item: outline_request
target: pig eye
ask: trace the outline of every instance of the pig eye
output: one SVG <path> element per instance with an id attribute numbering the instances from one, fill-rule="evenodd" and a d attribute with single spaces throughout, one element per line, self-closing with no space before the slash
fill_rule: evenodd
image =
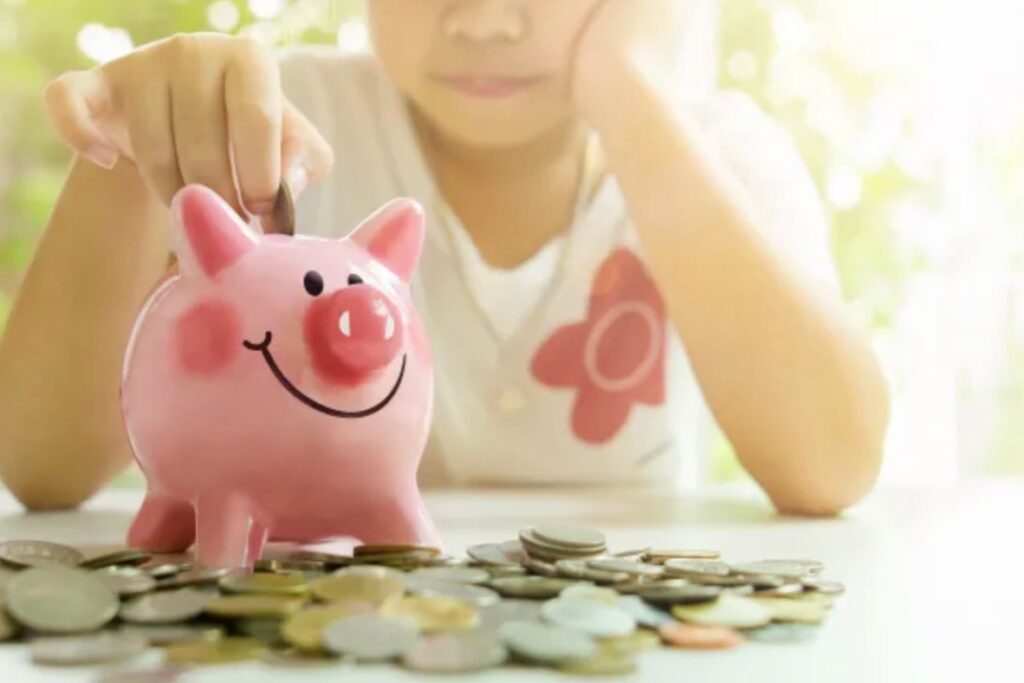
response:
<path id="1" fill-rule="evenodd" d="M 306 292 L 313 296 L 319 296 L 322 292 L 324 288 L 324 284 L 322 276 L 317 271 L 308 271 L 304 277 L 304 285 Z"/>
<path id="2" fill-rule="evenodd" d="M 348 283 L 350 286 L 353 285 L 363 284 L 363 279 L 358 275 L 354 273 L 348 276 Z"/>

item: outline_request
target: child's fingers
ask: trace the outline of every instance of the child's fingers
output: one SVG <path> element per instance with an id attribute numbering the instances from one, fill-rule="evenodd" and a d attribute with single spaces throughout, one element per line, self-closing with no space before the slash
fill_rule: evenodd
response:
<path id="1" fill-rule="evenodd" d="M 62 139 L 75 151 L 101 167 L 111 169 L 116 164 L 119 154 L 117 148 L 100 129 L 92 112 L 106 110 L 109 99 L 109 90 L 101 76 L 91 71 L 67 72 L 50 83 L 44 94 L 45 109 L 52 124 Z"/>
<path id="2" fill-rule="evenodd" d="M 241 198 L 245 207 L 254 214 L 263 215 L 270 213 L 273 209 L 281 177 L 282 98 L 277 63 L 272 54 L 261 47 L 245 48 L 227 69 L 225 80 L 225 100 L 227 112 L 227 122 Z"/>
<path id="3" fill-rule="evenodd" d="M 283 103 L 282 130 L 282 147 L 281 156 L 284 179 L 288 184 L 293 196 L 297 197 L 310 183 L 318 181 L 327 175 L 333 166 L 334 158 L 331 147 L 311 122 L 286 99 Z"/>
<path id="4" fill-rule="evenodd" d="M 174 195 L 184 184 L 179 170 L 171 119 L 168 114 L 171 110 L 171 97 L 168 87 L 141 89 L 123 98 L 128 131 L 131 141 L 131 155 L 144 180 L 149 184 L 165 204 L 169 206 Z"/>
<path id="5" fill-rule="evenodd" d="M 202 184 L 217 193 L 241 215 L 241 209 L 234 181 L 229 149 L 227 118 L 224 96 L 224 70 L 205 68 L 199 63 L 194 63 L 194 68 L 178 68 L 171 78 L 172 115 L 175 147 L 181 176 L 186 184 Z"/>

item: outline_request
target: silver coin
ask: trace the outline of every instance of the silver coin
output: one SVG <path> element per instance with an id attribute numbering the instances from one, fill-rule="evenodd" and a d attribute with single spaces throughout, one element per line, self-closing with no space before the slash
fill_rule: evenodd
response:
<path id="1" fill-rule="evenodd" d="M 437 634 L 423 637 L 404 653 L 402 659 L 404 666 L 414 671 L 429 673 L 466 673 L 480 671 L 500 666 L 507 660 L 508 652 L 495 632 L 479 631 Z"/>
<path id="2" fill-rule="evenodd" d="M 16 567 L 47 567 L 51 566 L 74 567 L 82 563 L 85 558 L 81 552 L 74 548 L 64 545 L 50 542 L 25 540 L 0 541 L 0 561 Z"/>
<path id="3" fill-rule="evenodd" d="M 192 564 L 185 562 L 179 563 L 163 563 L 143 568 L 149 575 L 158 580 L 167 579 L 192 569 Z"/>
<path id="4" fill-rule="evenodd" d="M 648 603 L 660 606 L 670 606 L 680 604 L 696 604 L 713 601 L 718 598 L 722 591 L 719 587 L 693 584 L 677 585 L 655 585 L 639 587 L 636 592 L 636 596 Z"/>
<path id="5" fill-rule="evenodd" d="M 119 632 L 139 636 L 146 639 L 151 645 L 164 645 L 181 642 L 203 640 L 214 640 L 222 636 L 223 632 L 219 627 L 188 624 L 137 624 L 128 623 L 121 625 Z"/>
<path id="6" fill-rule="evenodd" d="M 405 580 L 406 590 L 410 593 L 417 595 L 450 597 L 470 603 L 479 607 L 493 604 L 501 600 L 501 596 L 493 590 L 479 585 L 429 579 L 416 578 L 408 575 Z"/>
<path id="7" fill-rule="evenodd" d="M 729 565 L 722 561 L 714 560 L 670 559 L 664 563 L 664 570 L 667 575 L 685 578 L 708 576 L 728 576 L 732 571 Z"/>
<path id="8" fill-rule="evenodd" d="M 515 577 L 491 580 L 490 586 L 504 597 L 546 599 L 557 597 L 560 592 L 574 583 L 564 579 L 533 576 Z"/>
<path id="9" fill-rule="evenodd" d="M 744 631 L 744 636 L 749 640 L 756 642 L 777 644 L 806 642 L 812 639 L 818 634 L 820 627 L 812 624 L 796 623 L 772 623 L 761 627 Z"/>
<path id="10" fill-rule="evenodd" d="M 419 637 L 419 629 L 409 622 L 373 614 L 362 614 L 346 617 L 332 622 L 324 628 L 322 638 L 324 648 L 335 654 L 352 656 L 361 661 L 385 661 L 399 657 L 413 646 Z"/>
<path id="11" fill-rule="evenodd" d="M 216 596 L 214 593 L 188 588 L 171 591 L 162 591 L 141 596 L 123 604 L 120 610 L 120 618 L 128 623 L 149 624 L 172 624 L 191 620 L 201 615 L 205 607 Z"/>
<path id="12" fill-rule="evenodd" d="M 94 571 L 110 584 L 120 597 L 130 597 L 153 591 L 156 586 L 156 580 L 146 572 L 133 567 L 126 567 L 108 566 Z"/>
<path id="13" fill-rule="evenodd" d="M 636 629 L 636 622 L 631 615 L 615 606 L 589 601 L 568 600 L 559 598 L 546 602 L 541 609 L 543 618 L 551 624 L 596 637 L 619 637 L 628 635 Z"/>
<path id="14" fill-rule="evenodd" d="M 617 603 L 620 594 L 615 590 L 607 587 L 597 586 L 588 582 L 586 583 L 579 583 L 568 587 L 559 593 L 558 599 L 567 600 L 581 600 L 611 604 Z"/>
<path id="15" fill-rule="evenodd" d="M 2 601 L 0 601 L 0 643 L 11 639 L 18 635 L 19 630 L 17 624 L 9 618 L 4 610 Z"/>
<path id="16" fill-rule="evenodd" d="M 676 623 L 676 619 L 669 614 L 650 605 L 637 596 L 620 596 L 616 604 L 619 608 L 634 618 L 638 625 L 648 628 L 655 629 L 667 624 Z"/>
<path id="17" fill-rule="evenodd" d="M 5 600 L 8 614 L 21 624 L 40 633 L 68 634 L 98 630 L 116 616 L 119 603 L 118 596 L 108 583 L 90 571 L 57 566 L 33 568 L 23 571 L 10 582 L 7 588 Z"/>
<path id="18" fill-rule="evenodd" d="M 525 556 L 521 543 L 517 540 L 500 543 L 488 543 L 469 546 L 466 551 L 470 558 L 481 565 L 498 566 L 520 564 Z"/>
<path id="19" fill-rule="evenodd" d="M 514 599 L 505 599 L 500 602 L 478 609 L 479 623 L 478 629 L 483 630 L 496 631 L 505 623 L 512 621 L 537 621 L 541 619 L 541 613 L 542 603 L 536 600 Z"/>
<path id="20" fill-rule="evenodd" d="M 192 568 L 174 574 L 170 578 L 158 580 L 158 589 L 168 589 L 189 587 L 215 583 L 234 570 L 227 568 Z M 154 574 L 151 570 L 150 575 Z"/>
<path id="21" fill-rule="evenodd" d="M 591 567 L 586 559 L 559 559 L 555 564 L 558 571 L 562 576 L 602 584 L 613 584 L 627 581 L 631 578 L 628 573 L 617 571 L 608 571 Z"/>
<path id="22" fill-rule="evenodd" d="M 753 574 L 774 575 L 786 578 L 799 580 L 813 573 L 816 567 L 822 567 L 821 563 L 801 560 L 764 560 L 760 561 L 732 565 L 732 572 L 742 574 Z"/>
<path id="23" fill-rule="evenodd" d="M 81 563 L 82 568 L 99 569 L 112 566 L 137 565 L 147 562 L 153 557 L 149 552 L 136 549 L 123 549 L 88 558 Z"/>
<path id="24" fill-rule="evenodd" d="M 777 586 L 767 588 L 763 588 L 753 585 L 754 591 L 758 596 L 775 597 L 784 597 L 798 594 L 804 592 L 804 586 L 800 583 L 783 583 Z M 733 588 L 726 590 L 735 591 Z"/>
<path id="25" fill-rule="evenodd" d="M 597 530 L 567 525 L 546 525 L 533 528 L 532 535 L 544 542 L 557 546 L 573 548 L 584 548 L 605 547 L 606 541 L 604 534 Z"/>
<path id="26" fill-rule="evenodd" d="M 483 584 L 492 577 L 488 572 L 477 568 L 453 566 L 419 567 L 408 575 L 412 577 L 468 584 Z"/>
<path id="27" fill-rule="evenodd" d="M 149 643 L 141 636 L 119 633 L 102 633 L 94 635 L 63 637 L 49 637 L 36 639 L 31 643 L 30 651 L 32 662 L 48 665 L 70 666 L 117 662 L 139 655 L 147 649 Z"/>
<path id="28" fill-rule="evenodd" d="M 554 563 L 527 556 L 522 560 L 522 566 L 535 574 L 546 577 L 555 578 L 559 576 L 558 570 Z"/>
<path id="29" fill-rule="evenodd" d="M 598 556 L 605 552 L 605 546 L 601 545 L 587 547 L 575 546 L 565 546 L 553 544 L 536 536 L 532 529 L 522 529 L 519 537 L 524 550 L 528 555 L 542 559 L 552 561 L 562 558 L 586 558 Z"/>
<path id="30" fill-rule="evenodd" d="M 587 564 L 590 568 L 610 572 L 624 573 L 635 576 L 641 576 L 651 578 L 655 578 L 660 576 L 665 572 L 662 566 L 644 563 L 628 559 L 615 557 L 588 559 Z"/>
<path id="31" fill-rule="evenodd" d="M 822 593 L 828 595 L 839 595 L 845 592 L 845 587 L 841 582 L 832 580 L 824 579 L 817 577 L 807 577 L 802 580 L 802 585 L 808 590 Z"/>
<path id="32" fill-rule="evenodd" d="M 586 659 L 595 655 L 598 651 L 598 646 L 591 637 L 583 633 L 544 623 L 532 621 L 510 621 L 502 625 L 497 633 L 508 649 L 517 656 L 527 661 L 548 664 L 556 664 L 570 661 Z"/>

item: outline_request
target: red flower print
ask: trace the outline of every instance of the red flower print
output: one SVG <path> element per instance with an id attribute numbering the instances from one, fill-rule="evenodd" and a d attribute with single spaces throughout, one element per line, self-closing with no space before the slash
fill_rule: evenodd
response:
<path id="1" fill-rule="evenodd" d="M 556 330 L 541 346 L 533 357 L 530 370 L 538 381 L 550 387 L 577 389 L 571 420 L 572 431 L 584 442 L 598 444 L 608 442 L 623 427 L 634 404 L 657 405 L 664 403 L 665 325 L 664 305 L 654 283 L 640 260 L 629 250 L 621 248 L 613 252 L 601 265 L 594 279 L 586 319 Z"/>

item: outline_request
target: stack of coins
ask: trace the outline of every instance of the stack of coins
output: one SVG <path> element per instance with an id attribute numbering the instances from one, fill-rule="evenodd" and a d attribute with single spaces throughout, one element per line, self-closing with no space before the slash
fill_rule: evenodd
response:
<path id="1" fill-rule="evenodd" d="M 255 660 L 274 667 L 336 667 L 388 661 L 418 672 L 467 673 L 518 663 L 582 674 L 628 674 L 642 652 L 656 648 L 729 649 L 747 642 L 784 643 L 812 639 L 844 587 L 821 576 L 822 563 L 802 559 L 727 563 L 713 550 L 648 548 L 611 552 L 601 532 L 567 525 L 523 528 L 516 540 L 472 545 L 464 559 L 445 556 L 436 548 L 402 545 L 363 545 L 346 555 L 300 550 L 267 554 L 251 573 L 197 567 L 187 555 L 158 556 L 129 548 L 90 558 L 75 548 L 41 541 L 0 542 L 0 640 L 27 642 L 32 660 L 41 665 L 78 666 L 108 664 L 104 678 L 108 683 L 144 676 L 167 681 L 191 667 Z M 163 654 L 157 669 L 143 664 L 154 651 Z"/>

